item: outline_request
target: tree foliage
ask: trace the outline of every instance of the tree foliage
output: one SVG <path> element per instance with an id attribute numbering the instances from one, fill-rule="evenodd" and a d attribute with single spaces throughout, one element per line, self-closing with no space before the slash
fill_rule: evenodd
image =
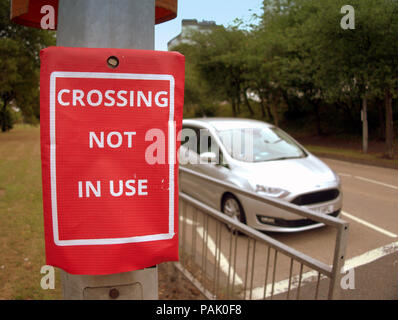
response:
<path id="1" fill-rule="evenodd" d="M 10 109 L 12 104 L 19 109 L 23 116 L 25 121 L 35 123 L 39 118 L 39 72 L 40 66 L 39 53 L 42 48 L 55 44 L 55 36 L 52 32 L 19 26 L 10 22 L 10 1 L 6 0 L 0 0 L 0 70 L 1 74 L 0 79 L 0 119 L 1 129 L 3 132 L 12 128 L 11 110 Z"/>
<path id="2" fill-rule="evenodd" d="M 386 156 L 392 157 L 393 121 L 394 102 L 397 97 L 398 75 L 398 0 L 353 0 L 349 3 L 355 10 L 355 29 L 343 29 L 340 22 L 344 18 L 341 9 L 347 3 L 343 0 L 263 0 L 263 13 L 258 24 L 249 29 L 242 29 L 237 25 L 229 28 L 219 27 L 210 33 L 197 33 L 192 35 L 190 43 L 181 48 L 175 48 L 187 55 L 187 70 L 195 70 L 197 82 L 206 83 L 209 91 L 196 92 L 199 98 L 201 94 L 210 95 L 217 101 L 229 101 L 233 115 L 241 114 L 241 105 L 245 106 L 250 116 L 259 116 L 276 124 L 285 119 L 295 119 L 303 117 L 313 123 L 317 134 L 325 134 L 325 127 L 348 132 L 360 132 L 362 126 L 360 114 L 364 106 L 369 106 L 370 126 L 384 129 L 378 133 L 387 139 Z M 248 97 L 253 92 L 257 98 L 257 103 L 253 103 Z M 187 87 L 191 87 L 195 84 L 191 83 Z"/>

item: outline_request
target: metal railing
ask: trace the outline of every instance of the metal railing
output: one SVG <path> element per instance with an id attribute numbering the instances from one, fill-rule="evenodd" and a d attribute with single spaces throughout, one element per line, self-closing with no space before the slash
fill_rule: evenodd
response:
<path id="1" fill-rule="evenodd" d="M 180 207 L 179 227 L 180 237 L 180 262 L 176 263 L 176 267 L 209 299 L 287 299 L 294 298 L 316 299 L 320 298 L 333 299 L 338 299 L 340 290 L 341 270 L 344 265 L 348 228 L 348 223 L 340 219 L 326 215 L 322 215 L 290 203 L 261 196 L 255 193 L 238 188 L 232 185 L 180 166 L 180 175 L 191 175 L 197 178 L 202 179 L 237 195 L 242 195 L 318 222 L 336 229 L 336 236 L 335 240 L 332 265 L 326 264 L 283 243 L 265 234 L 237 221 L 182 192 L 179 193 Z M 288 279 L 284 278 L 284 274 L 288 274 Z"/>

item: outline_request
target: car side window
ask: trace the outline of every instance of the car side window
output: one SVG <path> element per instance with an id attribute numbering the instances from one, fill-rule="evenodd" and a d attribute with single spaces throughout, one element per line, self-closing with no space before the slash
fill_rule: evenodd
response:
<path id="1" fill-rule="evenodd" d="M 201 127 L 187 126 L 183 126 L 181 137 L 181 144 L 198 154 L 202 154 L 202 153 L 214 151 L 214 146 L 217 145 L 213 138 L 208 129 Z"/>
<path id="2" fill-rule="evenodd" d="M 200 151 L 201 154 L 205 152 L 212 152 L 216 155 L 216 159 L 214 160 L 213 164 L 220 165 L 224 165 L 224 161 L 222 152 L 219 145 L 213 136 L 208 129 L 202 128 L 200 131 L 199 141 Z"/>
<path id="3" fill-rule="evenodd" d="M 207 152 L 214 152 L 218 157 L 219 147 L 213 136 L 208 129 L 204 128 L 200 128 L 199 133 L 199 142 L 198 144 L 199 148 L 198 150 L 200 154 Z"/>
<path id="4" fill-rule="evenodd" d="M 191 151 L 193 151 L 198 155 L 207 152 L 215 152 L 216 156 L 215 164 L 227 167 L 229 166 L 225 162 L 222 152 L 218 144 L 214 139 L 213 135 L 206 128 L 193 126 L 184 125 L 182 129 L 181 136 L 181 145 L 182 145 Z"/>
<path id="5" fill-rule="evenodd" d="M 199 150 L 200 154 L 207 152 L 211 152 L 212 151 L 212 147 L 215 142 L 211 140 L 213 140 L 213 139 L 210 133 L 207 129 L 200 129 L 199 142 L 200 149 Z"/>
<path id="6" fill-rule="evenodd" d="M 196 152 L 194 153 L 199 153 L 199 128 L 194 127 L 190 126 L 183 126 L 181 134 L 181 145 L 182 145 L 190 150 Z"/>

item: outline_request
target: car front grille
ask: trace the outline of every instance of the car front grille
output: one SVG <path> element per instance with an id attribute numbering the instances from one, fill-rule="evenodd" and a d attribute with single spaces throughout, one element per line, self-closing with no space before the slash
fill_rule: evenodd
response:
<path id="1" fill-rule="evenodd" d="M 290 201 L 294 204 L 299 205 L 308 205 L 320 203 L 334 200 L 338 197 L 340 193 L 338 189 L 328 189 L 330 190 L 326 190 L 305 194 L 301 195 L 297 197 L 294 200 Z"/>

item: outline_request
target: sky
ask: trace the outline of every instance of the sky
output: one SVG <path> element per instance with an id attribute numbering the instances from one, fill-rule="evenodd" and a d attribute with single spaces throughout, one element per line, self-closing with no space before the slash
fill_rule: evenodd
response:
<path id="1" fill-rule="evenodd" d="M 233 22 L 237 18 L 244 20 L 245 22 L 249 22 L 253 13 L 261 14 L 262 0 L 178 0 L 178 8 L 177 17 L 174 19 L 155 26 L 155 50 L 160 50 L 167 51 L 167 42 L 176 36 L 181 32 L 181 21 L 184 19 L 191 19 L 214 21 L 218 24 L 221 24 L 227 26 Z"/>

